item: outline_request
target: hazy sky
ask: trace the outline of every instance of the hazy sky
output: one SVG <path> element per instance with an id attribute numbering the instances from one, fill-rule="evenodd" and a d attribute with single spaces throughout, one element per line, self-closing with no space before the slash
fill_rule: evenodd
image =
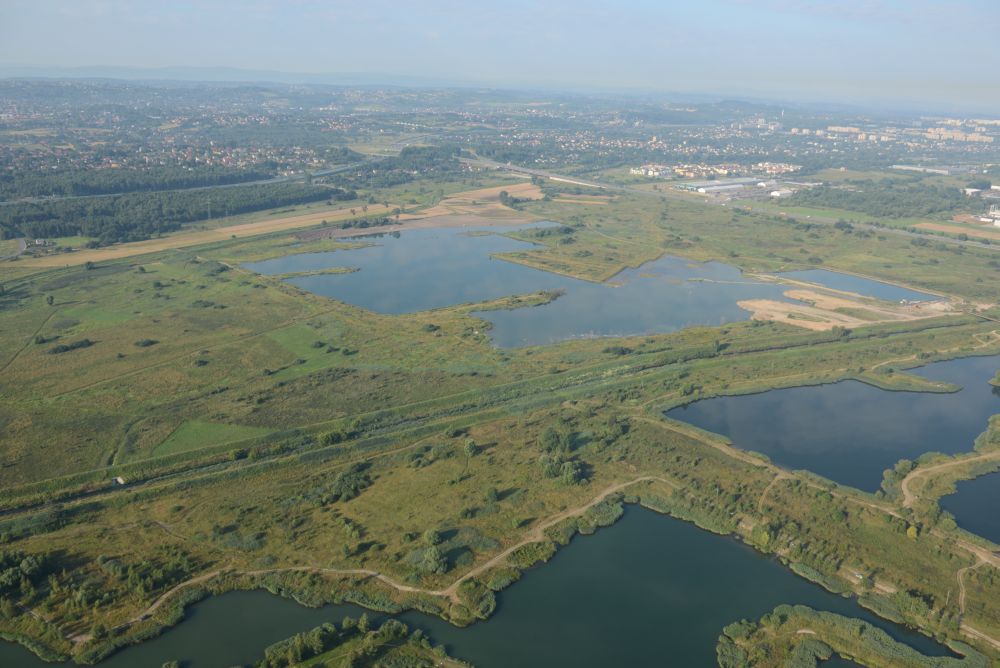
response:
<path id="1" fill-rule="evenodd" d="M 0 0 L 0 63 L 7 65 L 86 66 L 220 66 L 299 72 L 362 72 L 404 74 L 499 85 L 536 84 L 569 87 L 627 87 L 666 91 L 770 95 L 846 101 L 918 100 L 1000 111 L 1000 0 L 620 0 L 552 0 L 547 2 L 454 0 Z"/>

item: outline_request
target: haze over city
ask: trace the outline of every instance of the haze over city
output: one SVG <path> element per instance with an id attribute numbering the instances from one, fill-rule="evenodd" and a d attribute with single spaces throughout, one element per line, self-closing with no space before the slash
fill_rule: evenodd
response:
<path id="1" fill-rule="evenodd" d="M 114 68 L 157 68 L 145 75 L 158 78 L 289 79 L 288 73 L 324 74 L 326 83 L 358 83 L 359 75 L 374 84 L 397 81 L 419 83 L 714 94 L 890 106 L 927 105 L 935 109 L 985 111 L 1000 102 L 1000 90 L 990 82 L 1000 64 L 996 36 L 1000 23 L 1000 6 L 990 0 L 962 0 L 946 3 L 929 0 L 868 0 L 856 2 L 824 2 L 805 0 L 709 0 L 697 3 L 632 1 L 621 3 L 582 1 L 475 3 L 441 0 L 410 4 L 379 0 L 364 1 L 272 0 L 150 3 L 113 0 L 8 0 L 0 11 L 0 64 L 8 75 L 73 74 L 62 68 L 75 67 L 78 75 L 116 75 Z"/>

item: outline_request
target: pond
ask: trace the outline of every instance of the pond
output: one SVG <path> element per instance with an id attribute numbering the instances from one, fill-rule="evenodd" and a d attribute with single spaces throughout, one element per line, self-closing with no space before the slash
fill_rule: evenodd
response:
<path id="1" fill-rule="evenodd" d="M 885 391 L 857 381 L 844 381 L 833 384 L 773 390 L 759 394 L 710 398 L 666 411 L 667 416 L 728 437 L 737 447 L 762 453 L 784 468 L 809 470 L 834 481 L 868 491 L 878 490 L 884 471 L 903 458 L 913 459 L 926 452 L 936 451 L 950 454 L 972 450 L 974 441 L 987 427 L 989 417 L 1000 410 L 1000 401 L 989 382 L 1000 365 L 1000 356 L 967 358 L 930 364 L 915 372 L 919 375 L 960 385 L 962 391 L 946 394 Z"/>
<path id="2" fill-rule="evenodd" d="M 494 311 L 475 314 L 493 323 L 490 334 L 496 346 L 511 347 L 542 344 L 580 337 L 634 335 L 668 332 L 695 325 L 718 325 L 749 318 L 749 313 L 736 304 L 741 299 L 783 299 L 784 286 L 746 279 L 737 268 L 718 262 L 696 263 L 670 255 L 621 273 L 604 283 L 594 283 L 563 276 L 494 258 L 493 254 L 532 249 L 535 245 L 496 234 L 470 234 L 468 229 L 421 229 L 372 239 L 373 245 L 345 251 L 298 254 L 244 265 L 247 269 L 269 275 L 314 271 L 338 267 L 359 268 L 358 272 L 290 277 L 288 282 L 309 291 L 381 313 L 399 314 L 546 290 L 562 290 L 565 294 L 548 305 L 507 311 Z"/>
<path id="3" fill-rule="evenodd" d="M 940 498 L 941 507 L 955 516 L 957 522 L 960 527 L 1000 545 L 1000 481 L 1000 473 L 993 473 L 957 483 L 957 493 Z"/>
<path id="4" fill-rule="evenodd" d="M 690 524 L 632 506 L 618 523 L 589 537 L 578 537 L 545 565 L 527 572 L 522 579 L 500 594 L 498 609 L 490 620 L 460 630 L 441 620 L 412 612 L 400 616 L 401 621 L 427 631 L 435 643 L 444 643 L 452 654 L 482 668 L 627 665 L 632 666 L 715 666 L 715 643 L 724 625 L 742 618 L 757 619 L 781 603 L 804 605 L 870 621 L 926 654 L 943 655 L 949 651 L 928 638 L 876 618 L 853 601 L 831 594 L 732 538 L 707 533 Z M 339 622 L 346 615 L 359 616 L 361 609 L 349 605 L 311 609 L 263 592 L 235 592 L 194 605 L 184 622 L 145 644 L 125 649 L 99 665 L 104 668 L 146 666 L 157 667 L 167 660 L 184 660 L 189 668 L 215 668 L 248 663 L 260 658 L 266 645 L 325 622 Z M 0 665 L 34 668 L 46 665 L 16 646 L 0 644 Z"/>
<path id="5" fill-rule="evenodd" d="M 823 269 L 799 270 L 775 274 L 780 277 L 814 283 L 828 288 L 855 293 L 864 296 L 890 301 L 906 300 L 911 301 L 924 301 L 941 299 L 936 295 L 920 292 L 906 288 L 870 279 Z"/>

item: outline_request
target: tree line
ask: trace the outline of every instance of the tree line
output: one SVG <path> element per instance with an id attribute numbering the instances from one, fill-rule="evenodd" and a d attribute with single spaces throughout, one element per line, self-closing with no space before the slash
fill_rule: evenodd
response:
<path id="1" fill-rule="evenodd" d="M 398 156 L 387 157 L 366 165 L 357 171 L 338 175 L 334 182 L 345 188 L 386 188 L 410 182 L 418 178 L 452 175 L 461 171 L 461 164 L 458 159 L 461 149 L 456 145 L 444 146 L 412 146 L 402 149 Z"/>
<path id="2" fill-rule="evenodd" d="M 968 201 L 958 188 L 920 184 L 901 184 L 884 181 L 880 183 L 870 181 L 848 188 L 822 186 L 801 190 L 788 200 L 792 205 L 844 209 L 874 216 L 891 218 L 924 217 L 954 212 L 965 207 Z"/>
<path id="3" fill-rule="evenodd" d="M 147 239 L 155 235 L 178 230 L 183 224 L 215 217 L 253 212 L 272 208 L 325 200 L 352 200 L 358 196 L 355 191 L 295 183 L 251 185 L 222 190 L 136 193 L 92 199 L 56 200 L 44 202 L 26 202 L 0 207 L 0 237 L 7 239 L 20 237 L 47 238 L 79 235 L 97 238 L 99 245 Z"/>
<path id="4" fill-rule="evenodd" d="M 0 199 L 5 200 L 30 197 L 86 196 L 146 191 L 154 191 L 234 184 L 271 178 L 274 174 L 264 169 L 246 170 L 215 166 L 186 167 L 176 165 L 141 169 L 69 169 L 50 172 L 14 172 L 0 173 Z"/>

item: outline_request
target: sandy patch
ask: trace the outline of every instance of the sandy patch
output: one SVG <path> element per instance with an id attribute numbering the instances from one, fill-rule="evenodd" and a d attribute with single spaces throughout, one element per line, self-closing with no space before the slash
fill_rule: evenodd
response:
<path id="1" fill-rule="evenodd" d="M 580 199 L 575 197 L 571 198 L 562 197 L 558 197 L 553 199 L 554 202 L 571 204 L 592 205 L 604 206 L 608 204 L 610 200 L 604 199 Z"/>
<path id="2" fill-rule="evenodd" d="M 160 238 L 115 245 L 103 248 L 76 251 L 32 258 L 26 257 L 18 261 L 20 265 L 33 267 L 55 267 L 79 265 L 88 262 L 100 262 L 171 249 L 193 246 L 225 240 L 234 237 L 241 238 L 317 225 L 324 221 L 336 221 L 356 217 L 358 207 L 354 207 L 355 213 L 349 208 L 325 210 L 294 216 L 198 231 L 180 232 Z M 369 205 L 367 214 L 379 214 L 392 210 L 382 205 Z"/>
<path id="3" fill-rule="evenodd" d="M 520 225 L 536 222 L 533 218 L 508 216 L 502 217 L 488 217 L 466 214 L 451 214 L 420 218 L 407 219 L 401 216 L 401 220 L 406 220 L 405 224 L 395 224 L 364 228 L 324 228 L 304 231 L 296 235 L 301 239 L 310 241 L 327 238 L 332 239 L 337 239 L 405 231 L 417 229 L 436 228 L 473 228 Z"/>
<path id="4" fill-rule="evenodd" d="M 500 203 L 500 193 L 505 190 L 512 198 L 536 200 L 544 198 L 539 187 L 529 182 L 520 182 L 506 185 L 463 192 L 447 197 L 436 205 L 418 213 L 400 215 L 400 220 L 414 220 L 432 217 L 453 215 L 504 216 L 518 217 L 520 213 Z"/>
<path id="5" fill-rule="evenodd" d="M 887 306 L 872 300 L 859 300 L 803 289 L 794 289 L 784 292 L 785 296 L 808 303 L 791 303 L 765 299 L 745 300 L 737 302 L 740 307 L 751 312 L 753 319 L 777 321 L 816 331 L 829 330 L 836 326 L 851 328 L 876 323 L 934 317 L 956 312 L 949 303 L 943 301 L 923 302 L 911 305 Z M 863 318 L 839 312 L 840 309 L 863 311 L 867 316 Z"/>
<path id="6" fill-rule="evenodd" d="M 956 225 L 951 225 L 943 223 L 920 223 L 916 225 L 917 228 L 954 234 L 966 234 L 970 237 L 984 238 L 993 240 L 1000 239 L 1000 230 L 996 231 L 981 229 L 970 228 Z"/>

